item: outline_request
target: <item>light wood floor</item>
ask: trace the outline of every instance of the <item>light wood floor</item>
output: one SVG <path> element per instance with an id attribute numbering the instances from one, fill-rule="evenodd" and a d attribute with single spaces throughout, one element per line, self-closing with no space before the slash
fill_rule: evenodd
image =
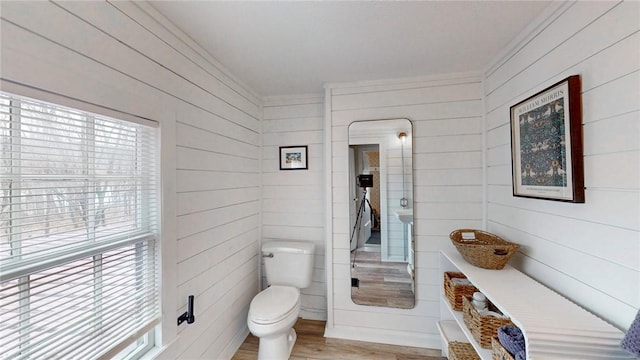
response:
<path id="1" fill-rule="evenodd" d="M 352 287 L 351 290 L 352 299 L 355 303 L 360 305 L 383 306 L 401 308 L 414 308 L 415 297 L 412 287 L 412 280 L 407 271 L 407 263 L 401 262 L 380 262 L 380 251 L 379 247 L 364 246 L 359 248 L 351 253 L 352 264 L 354 255 L 355 255 L 355 265 L 351 270 L 351 276 L 359 279 L 359 287 Z"/>
<path id="2" fill-rule="evenodd" d="M 441 360 L 446 358 L 440 357 L 440 350 L 372 343 L 328 338 L 323 338 L 325 322 L 312 320 L 299 319 L 294 327 L 297 333 L 297 340 L 289 360 L 319 360 L 336 359 L 373 360 Z M 249 335 L 231 360 L 257 360 L 258 344 L 258 339 L 249 333 Z"/>

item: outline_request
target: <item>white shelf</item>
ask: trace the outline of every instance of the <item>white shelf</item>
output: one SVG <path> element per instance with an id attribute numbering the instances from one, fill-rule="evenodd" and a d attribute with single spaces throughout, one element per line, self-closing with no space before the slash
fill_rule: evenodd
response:
<path id="1" fill-rule="evenodd" d="M 445 334 L 440 333 L 444 339 L 454 339 L 445 342 L 453 341 L 468 342 L 472 345 L 482 360 L 492 360 L 492 350 L 483 348 L 476 342 L 471 333 L 464 323 L 462 311 L 454 311 L 445 297 L 441 297 L 441 306 L 445 306 L 455 320 L 446 323 L 444 327 L 439 329 L 446 332 Z M 455 323 L 457 331 L 452 328 Z"/>
<path id="2" fill-rule="evenodd" d="M 463 342 L 467 342 L 469 340 L 466 336 L 461 330 L 461 329 L 456 321 L 448 320 L 440 320 L 437 324 L 439 330 L 444 339 L 447 343 L 453 341 Z"/>
<path id="3" fill-rule="evenodd" d="M 442 344 L 448 344 L 453 341 L 464 342 L 468 341 L 465 335 L 461 330 L 459 326 L 456 321 L 450 320 L 442 320 L 437 323 L 437 327 L 439 332 L 441 336 Z M 448 358 L 448 348 L 443 346 L 442 351 L 442 355 Z"/>
<path id="4" fill-rule="evenodd" d="M 489 270 L 476 267 L 468 263 L 457 253 L 441 252 L 441 272 L 455 270 L 464 273 L 473 284 L 523 331 L 527 349 L 527 359 L 533 360 L 544 359 L 579 359 L 586 360 L 609 359 L 636 359 L 620 348 L 620 342 L 624 336 L 623 332 L 507 264 L 503 270 Z M 441 302 L 441 317 L 448 319 L 447 313 L 450 312 L 461 330 L 477 350 L 486 350 L 479 347 L 462 321 L 462 313 L 458 314 L 450 308 L 448 301 L 444 298 Z M 491 359 L 491 352 L 487 355 L 479 352 L 482 359 Z"/>

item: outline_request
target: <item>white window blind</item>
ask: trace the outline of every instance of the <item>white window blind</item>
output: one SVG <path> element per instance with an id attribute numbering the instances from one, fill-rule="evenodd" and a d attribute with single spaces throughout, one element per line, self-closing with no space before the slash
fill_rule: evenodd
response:
<path id="1" fill-rule="evenodd" d="M 87 359 L 111 357 L 125 349 L 136 349 L 150 342 L 143 337 L 159 320 L 159 283 L 157 277 L 158 231 L 156 142 L 158 133 L 155 128 L 105 117 L 0 92 L 0 359 Z"/>

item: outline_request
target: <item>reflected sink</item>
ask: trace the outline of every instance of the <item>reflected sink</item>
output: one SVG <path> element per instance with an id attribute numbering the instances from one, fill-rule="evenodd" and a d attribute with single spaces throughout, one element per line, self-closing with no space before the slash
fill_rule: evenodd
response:
<path id="1" fill-rule="evenodd" d="M 407 224 L 411 224 L 413 221 L 413 209 L 398 209 L 394 211 L 394 212 L 397 218 L 403 223 Z"/>

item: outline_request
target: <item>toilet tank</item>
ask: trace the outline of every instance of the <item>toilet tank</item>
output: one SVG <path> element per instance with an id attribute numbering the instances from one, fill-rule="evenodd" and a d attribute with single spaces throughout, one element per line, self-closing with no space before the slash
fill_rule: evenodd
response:
<path id="1" fill-rule="evenodd" d="M 315 245 L 313 243 L 301 241 L 278 240 L 264 242 L 262 246 L 262 253 L 267 281 L 268 285 L 283 285 L 294 286 L 298 288 L 305 288 L 310 285 L 312 276 L 313 269 Z"/>

